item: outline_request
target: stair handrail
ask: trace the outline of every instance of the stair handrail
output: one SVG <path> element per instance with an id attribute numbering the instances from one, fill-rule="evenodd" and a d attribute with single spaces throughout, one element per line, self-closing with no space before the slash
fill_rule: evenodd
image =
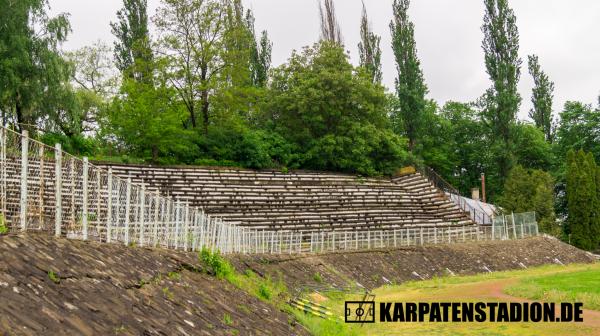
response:
<path id="1" fill-rule="evenodd" d="M 448 199 L 458 205 L 463 211 L 468 212 L 472 220 L 479 224 L 492 224 L 492 217 L 486 213 L 472 206 L 462 197 L 460 192 L 452 185 L 448 182 L 434 170 L 431 167 L 425 166 L 422 168 L 418 168 L 417 171 L 431 182 L 433 186 L 441 190 Z M 451 194 L 456 195 L 456 197 L 452 197 Z"/>

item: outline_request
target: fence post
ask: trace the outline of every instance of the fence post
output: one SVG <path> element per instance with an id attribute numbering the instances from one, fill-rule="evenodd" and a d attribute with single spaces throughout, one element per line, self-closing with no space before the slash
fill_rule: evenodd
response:
<path id="1" fill-rule="evenodd" d="M 175 217 L 176 226 L 175 235 L 175 249 L 178 249 L 179 247 L 180 234 L 181 224 L 180 219 L 182 214 L 181 213 L 181 203 L 179 200 L 176 202 Z"/>
<path id="2" fill-rule="evenodd" d="M 335 251 L 335 231 L 333 231 L 332 234 L 332 251 Z"/>
<path id="3" fill-rule="evenodd" d="M 62 213 L 62 157 L 61 144 L 57 143 L 55 146 L 55 236 L 58 237 L 61 235 Z"/>
<path id="4" fill-rule="evenodd" d="M 6 205 L 7 199 L 7 185 L 6 178 L 7 180 L 6 167 L 6 152 L 7 144 L 6 146 L 7 136 L 5 127 L 0 127 L 0 173 L 1 187 L 2 215 L 4 216 L 5 224 L 8 219 L 6 217 L 7 203 Z"/>
<path id="5" fill-rule="evenodd" d="M 88 188 L 88 158 L 84 156 L 83 161 L 83 181 L 82 185 L 83 193 L 83 199 L 82 228 L 83 240 L 88 240 L 88 197 L 89 199 Z"/>
<path id="6" fill-rule="evenodd" d="M 185 204 L 185 211 L 184 220 L 183 225 L 184 223 L 184 251 L 188 251 L 189 241 L 189 204 L 187 201 Z"/>
<path id="7" fill-rule="evenodd" d="M 140 213 L 139 218 L 139 245 L 142 246 L 144 245 L 144 233 L 145 227 L 144 229 L 145 211 L 145 187 L 143 181 L 142 183 L 140 193 L 140 204 L 139 208 Z"/>
<path id="8" fill-rule="evenodd" d="M 522 219 L 521 224 L 521 237 L 523 240 L 524 236 L 524 222 Z"/>
<path id="9" fill-rule="evenodd" d="M 199 239 L 200 243 L 198 247 L 199 250 L 202 250 L 204 248 L 205 244 L 204 245 L 205 234 L 204 225 L 206 221 L 206 217 L 204 212 L 205 211 L 201 210 L 200 215 L 200 223 L 199 221 L 200 228 Z"/>
<path id="10" fill-rule="evenodd" d="M 109 167 L 108 171 L 107 182 L 107 194 L 108 198 L 107 203 L 107 209 L 106 232 L 106 237 L 107 243 L 111 243 L 112 225 L 112 209 L 113 187 L 113 178 L 112 167 Z"/>
<path id="11" fill-rule="evenodd" d="M 45 146 L 41 145 L 43 146 L 39 146 L 39 150 L 38 154 L 40 162 L 40 173 L 39 196 L 39 203 L 40 201 L 39 208 L 40 209 L 39 216 L 39 227 L 45 229 L 44 220 L 44 184 L 45 186 L 44 179 L 44 152 Z"/>
<path id="12" fill-rule="evenodd" d="M 516 229 L 516 225 L 515 221 L 514 212 L 511 213 L 512 218 L 513 234 L 513 238 L 515 239 L 519 238 L 517 236 Z"/>
<path id="13" fill-rule="evenodd" d="M 126 195 L 125 216 L 125 230 L 124 235 L 125 245 L 129 245 L 129 226 L 130 222 L 131 192 L 131 179 L 130 176 L 127 180 L 126 189 Z"/>
<path id="14" fill-rule="evenodd" d="M 154 205 L 155 207 L 154 212 L 154 216 L 152 245 L 156 248 L 158 241 L 158 236 L 159 214 L 159 210 L 163 209 L 162 208 L 161 205 L 161 201 L 159 193 L 157 189 L 156 194 L 154 200 Z"/>
<path id="15" fill-rule="evenodd" d="M 23 130 L 21 138 L 21 179 L 20 184 L 21 188 L 20 207 L 20 220 L 21 230 L 24 231 L 27 229 L 27 222 L 26 224 L 27 216 L 27 186 L 28 164 L 28 145 L 29 141 L 28 135 L 28 131 Z"/>

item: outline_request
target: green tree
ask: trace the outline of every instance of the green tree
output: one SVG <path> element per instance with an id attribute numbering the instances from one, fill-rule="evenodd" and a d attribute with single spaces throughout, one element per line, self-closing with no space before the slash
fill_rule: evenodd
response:
<path id="1" fill-rule="evenodd" d="M 568 212 L 567 223 L 565 233 L 569 235 L 571 243 L 576 246 L 583 249 L 590 250 L 597 248 L 600 241 L 600 217 L 598 213 L 598 193 L 597 189 L 598 185 L 597 181 L 598 169 L 592 154 L 579 150 L 580 151 L 568 150 L 567 157 L 566 187 Z"/>
<path id="2" fill-rule="evenodd" d="M 167 86 L 165 80 L 155 83 L 148 84 L 131 79 L 126 79 L 122 86 L 122 96 L 114 99 L 109 109 L 108 117 L 111 131 L 122 146 L 122 150 L 130 155 L 149 160 L 154 163 L 175 163 L 184 161 L 191 156 L 198 155 L 191 141 L 193 134 L 181 127 L 186 116 L 185 109 L 175 98 L 175 91 Z"/>
<path id="3" fill-rule="evenodd" d="M 557 150 L 560 156 L 564 157 L 568 151 L 572 149 L 576 150 L 581 149 L 587 152 L 592 152 L 596 160 L 600 160 L 600 126 L 600 109 L 593 109 L 591 105 L 587 105 L 580 102 L 569 101 L 565 103 L 563 110 L 560 114 L 560 120 L 557 132 Z"/>
<path id="4" fill-rule="evenodd" d="M 114 54 L 117 68 L 128 77 L 138 81 L 151 82 L 152 69 L 144 68 L 152 63 L 153 56 L 148 26 L 147 4 L 147 0 L 123 0 L 123 8 L 117 12 L 118 22 L 111 22 L 112 33 L 116 38 L 114 45 Z"/>
<path id="5" fill-rule="evenodd" d="M 408 16 L 409 0 L 394 0 L 393 5 L 393 17 L 390 27 L 392 35 L 392 47 L 395 58 L 397 73 L 398 73 L 395 82 L 396 93 L 398 98 L 398 105 L 392 116 L 394 125 L 396 125 L 396 131 L 405 134 L 409 142 L 409 150 L 413 151 L 424 126 L 424 111 L 426 104 L 425 95 L 427 91 L 419 61 L 414 36 L 414 24 L 410 21 Z"/>
<path id="6" fill-rule="evenodd" d="M 310 48 L 305 48 L 302 53 L 294 53 L 287 63 L 275 69 L 269 95 L 269 103 L 265 123 L 274 129 L 291 143 L 295 145 L 303 156 L 303 167 L 307 168 L 355 171 L 368 174 L 376 173 L 389 173 L 392 166 L 400 166 L 406 157 L 402 139 L 388 131 L 388 121 L 385 112 L 387 101 L 383 87 L 373 84 L 363 68 L 355 68 L 350 63 L 347 55 L 342 47 L 334 43 L 323 41 Z"/>
<path id="7" fill-rule="evenodd" d="M 360 61 L 360 65 L 365 68 L 372 78 L 373 83 L 380 84 L 383 76 L 381 65 L 381 54 L 382 54 L 380 46 L 381 37 L 377 35 L 372 31 L 368 17 L 366 8 L 363 1 L 363 5 L 360 29 L 361 42 L 359 42 L 358 46 Z"/>
<path id="8" fill-rule="evenodd" d="M 556 221 L 556 216 L 554 210 L 554 180 L 548 172 L 533 169 L 529 170 L 517 165 L 511 169 L 508 177 L 505 182 L 503 195 L 499 200 L 499 205 L 507 212 L 513 212 L 518 213 L 535 211 L 540 231 L 546 233 L 557 236 L 561 233 Z"/>
<path id="9" fill-rule="evenodd" d="M 118 93 L 119 85 L 119 79 L 111 57 L 112 52 L 111 48 L 100 41 L 90 46 L 87 46 L 65 54 L 66 58 L 72 66 L 72 78 L 77 108 L 72 112 L 78 112 L 77 114 L 73 113 L 73 117 L 65 116 L 61 121 L 67 121 L 71 119 L 77 123 L 69 127 L 85 133 L 97 131 L 98 125 L 104 123 L 103 118 L 110 99 Z M 64 134 L 68 134 L 67 130 L 63 129 Z M 60 127 L 65 128 L 67 124 Z"/>
<path id="10" fill-rule="evenodd" d="M 59 46 L 65 41 L 70 30 L 70 25 L 66 14 L 60 14 L 55 17 L 48 17 L 48 0 L 24 0 L 20 1 L 0 0 L 0 71 L 0 106 L 3 124 L 13 123 L 20 129 L 26 129 L 33 131 L 41 119 L 47 117 L 51 120 L 58 120 L 57 112 L 44 107 L 53 105 L 62 109 L 69 109 L 68 102 L 63 102 L 63 98 L 72 102 L 72 96 L 69 91 L 69 67 L 60 54 Z"/>
<path id="11" fill-rule="evenodd" d="M 153 19 L 161 36 L 159 45 L 168 65 L 167 70 L 170 85 L 175 88 L 188 113 L 188 121 L 185 125 L 191 128 L 202 126 L 204 135 L 208 134 L 208 129 L 211 117 L 211 101 L 215 91 L 218 87 L 220 74 L 228 67 L 223 58 L 224 44 L 224 38 L 226 31 L 227 8 L 221 1 L 213 0 L 164 0 Z M 198 113 L 201 117 L 201 122 L 198 122 Z"/>
<path id="12" fill-rule="evenodd" d="M 265 87 L 268 79 L 268 74 L 271 67 L 272 55 L 272 43 L 268 36 L 268 32 L 265 30 L 261 32 L 260 37 L 256 35 L 255 28 L 255 20 L 252 12 L 248 9 L 246 16 L 246 24 L 254 39 L 251 56 L 251 63 L 252 81 L 255 86 L 260 87 Z"/>
<path id="13" fill-rule="evenodd" d="M 523 122 L 519 122 L 513 126 L 514 145 L 514 155 L 517 163 L 529 169 L 539 169 L 548 171 L 554 167 L 555 162 L 553 150 L 552 146 L 546 141 L 544 133 L 537 126 Z"/>
<path id="14" fill-rule="evenodd" d="M 429 165 L 440 171 L 443 177 L 465 195 L 469 195 L 471 188 L 480 187 L 480 181 L 481 173 L 488 172 L 491 165 L 488 134 L 480 120 L 477 112 L 472 105 L 458 102 L 447 102 L 440 110 L 439 116 L 442 120 L 436 125 L 433 120 L 428 122 L 428 131 L 439 129 L 436 136 L 438 144 L 427 145 L 428 141 L 425 142 L 423 153 L 429 152 L 429 146 L 439 146 L 445 148 L 446 156 L 444 167 L 429 161 Z M 496 189 L 497 180 L 489 178 L 487 188 Z"/>
<path id="15" fill-rule="evenodd" d="M 533 77 L 534 83 L 534 87 L 532 90 L 532 99 L 533 107 L 529 113 L 529 117 L 532 118 L 536 126 L 541 129 L 544 133 L 546 141 L 552 143 L 554 139 L 553 110 L 552 110 L 554 83 L 550 81 L 546 73 L 542 71 L 539 62 L 538 56 L 534 55 L 530 55 L 528 58 L 528 66 L 530 75 Z"/>
<path id="16" fill-rule="evenodd" d="M 493 147 L 498 169 L 498 176 L 502 184 L 508 174 L 513 163 L 512 149 L 514 144 L 512 132 L 521 100 L 517 86 L 520 76 L 521 60 L 518 55 L 519 45 L 519 35 L 513 10 L 509 7 L 507 0 L 484 0 L 485 10 L 484 23 L 482 29 L 484 34 L 483 45 L 485 56 L 485 64 L 487 72 L 492 83 L 492 87 L 486 91 L 483 101 L 485 105 L 482 114 L 484 121 L 491 132 L 491 137 L 498 141 Z"/>

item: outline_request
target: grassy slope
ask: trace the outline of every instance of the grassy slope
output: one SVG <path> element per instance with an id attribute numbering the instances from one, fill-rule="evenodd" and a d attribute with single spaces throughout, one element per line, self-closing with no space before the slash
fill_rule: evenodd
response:
<path id="1" fill-rule="evenodd" d="M 489 289 L 515 283 L 521 280 L 524 284 L 539 278 L 540 288 L 546 286 L 553 287 L 552 279 L 557 279 L 559 288 L 566 292 L 572 291 L 582 293 L 599 282 L 600 264 L 593 265 L 572 265 L 566 266 L 550 265 L 537 268 L 461 277 L 446 277 L 423 281 L 405 283 L 399 286 L 385 286 L 375 290 L 377 302 L 413 301 L 418 302 L 445 301 L 472 302 L 478 301 L 491 302 L 504 301 L 489 294 Z M 498 324 L 494 323 L 375 323 L 361 327 L 346 325 L 342 323 L 330 322 L 306 315 L 300 316 L 300 320 L 313 334 L 330 336 L 351 334 L 360 335 L 568 335 L 593 335 L 597 331 L 587 326 L 570 324 L 548 323 L 535 324 L 527 323 Z M 343 316 L 344 301 L 358 298 L 334 296 L 322 303 L 330 308 L 339 316 Z M 572 286 L 570 281 L 578 282 L 577 286 Z M 599 288 L 592 289 L 597 293 Z M 557 301 L 571 301 L 561 299 Z"/>
<path id="2" fill-rule="evenodd" d="M 554 302 L 567 301 L 574 301 L 583 302 L 585 309 L 600 310 L 600 264 L 588 265 L 584 270 L 570 273 L 538 276 L 525 279 L 514 285 L 507 288 L 506 293 L 514 296 L 537 300 Z"/>

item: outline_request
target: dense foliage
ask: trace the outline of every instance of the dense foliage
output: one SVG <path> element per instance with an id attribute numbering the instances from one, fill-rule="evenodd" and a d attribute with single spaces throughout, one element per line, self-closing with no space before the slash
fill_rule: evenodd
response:
<path id="1" fill-rule="evenodd" d="M 417 54 L 414 24 L 408 16 L 410 0 L 394 0 L 391 9 L 391 46 L 396 66 L 395 85 L 391 90 L 381 85 L 382 38 L 371 29 L 365 5 L 359 25 L 358 66 L 354 66 L 343 44 L 342 33 L 332 0 L 320 2 L 321 41 L 293 53 L 287 61 L 275 67 L 271 63 L 272 44 L 266 31 L 256 32 L 253 12 L 243 7 L 241 0 L 163 0 L 155 13 L 147 13 L 147 0 L 125 0 L 111 27 L 116 40 L 112 48 L 100 42 L 70 53 L 60 49 L 70 30 L 67 13 L 49 17 L 47 0 L 0 1 L 0 109 L 3 125 L 25 131 L 51 145 L 60 141 L 67 151 L 100 159 L 165 164 L 215 165 L 281 169 L 296 168 L 342 171 L 370 175 L 388 175 L 407 164 L 428 164 L 465 195 L 480 185 L 482 173 L 486 176 L 487 200 L 501 205 L 506 211 L 536 211 L 543 231 L 558 235 L 559 228 L 575 245 L 589 249 L 598 248 L 600 208 L 600 178 L 595 162 L 600 160 L 600 108 L 584 102 L 567 101 L 557 119 L 552 103 L 554 84 L 543 70 L 539 56 L 528 56 L 528 70 L 533 79 L 531 122 L 516 119 L 521 100 L 517 90 L 521 72 L 517 19 L 507 0 L 484 0 L 483 27 L 484 66 L 489 76 L 490 86 L 476 102 L 447 101 L 443 105 L 427 98 L 427 86 Z"/>

